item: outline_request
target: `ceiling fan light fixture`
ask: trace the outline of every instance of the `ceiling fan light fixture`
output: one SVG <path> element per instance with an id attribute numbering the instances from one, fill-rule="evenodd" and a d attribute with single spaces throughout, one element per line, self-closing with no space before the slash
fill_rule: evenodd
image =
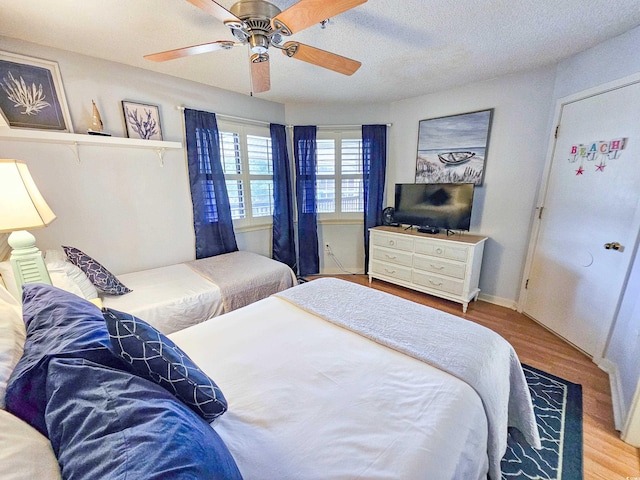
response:
<path id="1" fill-rule="evenodd" d="M 264 35 L 260 34 L 253 34 L 248 38 L 250 48 L 253 53 L 260 55 L 266 53 L 270 45 L 270 41 L 268 37 Z"/>

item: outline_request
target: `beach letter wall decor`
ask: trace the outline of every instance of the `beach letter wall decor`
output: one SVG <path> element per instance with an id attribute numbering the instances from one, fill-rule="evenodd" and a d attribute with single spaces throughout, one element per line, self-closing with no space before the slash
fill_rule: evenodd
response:
<path id="1" fill-rule="evenodd" d="M 577 175 L 584 175 L 585 171 L 585 162 L 592 162 L 596 172 L 604 172 L 608 160 L 618 159 L 628 143 L 628 138 L 617 138 L 609 141 L 596 141 L 586 144 L 577 144 L 571 145 L 569 155 L 568 161 L 573 164 L 579 162 L 579 164 L 575 171 Z"/>

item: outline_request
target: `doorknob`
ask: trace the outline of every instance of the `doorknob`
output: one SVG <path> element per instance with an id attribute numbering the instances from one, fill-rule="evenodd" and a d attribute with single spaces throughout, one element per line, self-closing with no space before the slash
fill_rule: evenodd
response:
<path id="1" fill-rule="evenodd" d="M 625 251 L 624 250 L 624 246 L 617 242 L 609 242 L 611 243 L 607 243 L 604 245 L 605 249 L 611 249 L 621 252 Z"/>

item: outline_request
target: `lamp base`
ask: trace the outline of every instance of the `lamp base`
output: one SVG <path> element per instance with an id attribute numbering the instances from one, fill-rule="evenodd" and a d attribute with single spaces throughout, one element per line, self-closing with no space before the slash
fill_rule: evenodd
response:
<path id="1" fill-rule="evenodd" d="M 13 248 L 10 259 L 13 269 L 18 290 L 22 291 L 22 285 L 26 283 L 45 283 L 51 285 L 52 283 L 44 262 L 41 251 L 35 246 L 35 237 L 25 230 L 12 232 L 8 239 L 8 244 Z"/>

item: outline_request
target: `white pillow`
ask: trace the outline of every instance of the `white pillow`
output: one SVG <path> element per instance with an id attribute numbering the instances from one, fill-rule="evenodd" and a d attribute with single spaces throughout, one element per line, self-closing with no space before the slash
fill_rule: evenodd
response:
<path id="1" fill-rule="evenodd" d="M 8 380 L 18 361 L 22 355 L 26 336 L 26 332 L 21 313 L 21 305 L 7 290 L 0 286 L 0 408 L 4 409 L 5 405 L 5 393 Z M 4 464 L 0 461 L 0 465 Z"/>
<path id="2" fill-rule="evenodd" d="M 28 424 L 4 410 L 0 410 L 0 461 L 2 480 L 57 480 L 61 479 L 60 469 L 49 440 Z"/>
<path id="3" fill-rule="evenodd" d="M 14 298 L 21 302 L 22 295 L 18 288 L 16 284 L 14 275 L 13 268 L 9 260 L 0 262 L 0 275 L 2 278 L 5 287 Z"/>
<path id="4" fill-rule="evenodd" d="M 50 274 L 55 271 L 56 277 L 56 281 L 51 277 L 52 282 L 55 286 L 76 294 L 88 300 L 98 298 L 98 292 L 96 288 L 81 269 L 67 260 L 65 253 L 61 250 L 46 250 L 45 255 L 45 264 Z M 59 277 L 65 276 L 67 281 L 77 288 L 73 291 L 69 285 L 63 286 L 64 281 Z M 57 280 L 60 284 L 56 284 Z M 76 293 L 79 289 L 80 293 Z"/>
<path id="5" fill-rule="evenodd" d="M 55 260 L 50 260 L 45 257 L 45 264 L 51 279 L 52 285 L 56 287 L 77 295 L 88 300 L 99 297 L 96 289 L 83 272 L 76 266 L 65 260 L 59 260 L 54 256 Z M 18 288 L 15 281 L 15 276 L 10 261 L 0 262 L 0 275 L 6 288 L 20 303 L 22 299 L 22 292 Z"/>

